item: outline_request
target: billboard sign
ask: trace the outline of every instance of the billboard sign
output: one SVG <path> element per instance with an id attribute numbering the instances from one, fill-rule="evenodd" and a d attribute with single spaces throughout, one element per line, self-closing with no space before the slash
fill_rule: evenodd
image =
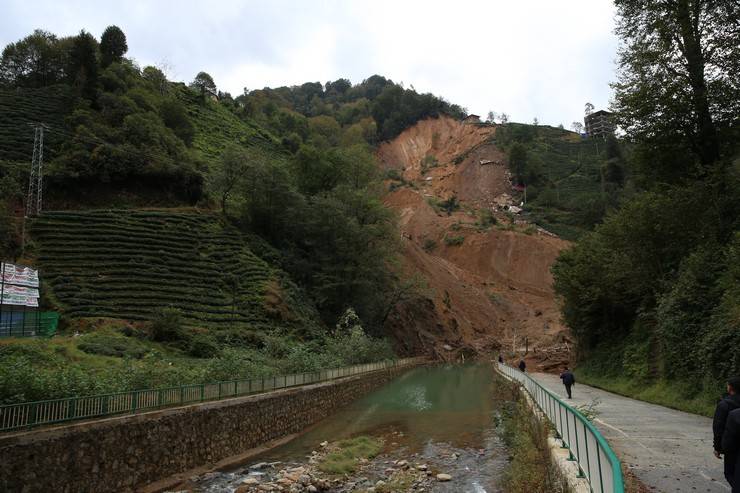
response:
<path id="1" fill-rule="evenodd" d="M 5 284 L 0 291 L 0 304 L 5 305 L 11 305 L 31 307 L 38 307 L 39 296 L 39 292 L 37 288 L 28 287 Z"/>
<path id="2" fill-rule="evenodd" d="M 28 267 L 7 263 L 0 263 L 0 283 L 18 286 L 24 286 L 38 288 L 39 286 L 39 280 L 38 271 Z"/>

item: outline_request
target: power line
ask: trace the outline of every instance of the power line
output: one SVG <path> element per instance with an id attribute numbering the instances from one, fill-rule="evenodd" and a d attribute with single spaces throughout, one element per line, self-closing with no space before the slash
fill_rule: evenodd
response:
<path id="1" fill-rule="evenodd" d="M 44 129 L 47 128 L 43 123 L 39 123 L 34 126 L 34 141 L 27 199 L 26 204 L 26 216 L 34 216 L 40 214 L 42 210 L 43 184 L 43 169 Z"/>

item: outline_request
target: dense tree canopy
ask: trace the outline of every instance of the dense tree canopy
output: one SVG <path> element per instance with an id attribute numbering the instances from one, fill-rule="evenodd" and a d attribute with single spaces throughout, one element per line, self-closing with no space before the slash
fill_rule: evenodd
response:
<path id="1" fill-rule="evenodd" d="M 128 51 L 128 47 L 125 35 L 121 29 L 114 25 L 113 25 L 106 28 L 101 37 L 100 45 L 101 59 L 101 63 L 103 67 L 106 67 L 113 62 L 120 62 L 124 54 Z"/>
<path id="2" fill-rule="evenodd" d="M 740 360 L 728 349 L 740 346 L 739 302 L 740 280 L 736 270 L 740 230 L 740 180 L 738 127 L 740 66 L 740 3 L 727 0 L 679 0 L 668 2 L 617 0 L 619 18 L 617 31 L 623 42 L 614 108 L 619 122 L 634 145 L 634 152 L 626 156 L 612 139 L 606 142 L 607 163 L 602 172 L 606 183 L 623 184 L 626 170 L 639 187 L 636 194 L 570 250 L 563 253 L 553 269 L 556 290 L 563 298 L 563 316 L 579 342 L 579 356 L 602 371 L 626 376 L 644 384 L 659 378 L 688 384 L 686 400 L 704 391 L 712 395 L 721 388 L 722 379 L 740 372 Z"/>
<path id="3" fill-rule="evenodd" d="M 643 0 L 616 0 L 619 18 L 617 31 L 624 43 L 619 56 L 620 69 L 618 82 L 614 86 L 616 91 L 615 106 L 619 122 L 630 138 L 640 142 L 645 154 L 643 172 L 655 180 L 672 182 L 700 171 L 695 165 L 705 168 L 718 161 L 732 134 L 737 138 L 737 116 L 740 112 L 740 58 L 737 54 L 740 43 L 740 4 L 730 0 L 677 0 L 673 2 L 651 2 Z"/>

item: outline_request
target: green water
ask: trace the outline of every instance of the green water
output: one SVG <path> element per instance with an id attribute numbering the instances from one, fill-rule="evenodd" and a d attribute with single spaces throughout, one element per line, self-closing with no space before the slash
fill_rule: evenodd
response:
<path id="1" fill-rule="evenodd" d="M 497 398 L 492 366 L 488 364 L 470 364 L 424 367 L 410 370 L 378 390 L 356 401 L 313 426 L 290 442 L 267 452 L 236 469 L 211 475 L 200 480 L 195 491 L 206 493 L 231 493 L 247 475 L 257 474 L 249 468 L 251 464 L 278 461 L 283 465 L 304 463 L 312 451 L 318 450 L 322 441 L 330 442 L 361 435 L 369 435 L 382 438 L 386 446 L 385 455 L 374 467 L 376 473 L 388 467 L 389 459 L 406 459 L 411 463 L 424 463 L 434 470 L 451 474 L 454 479 L 448 483 L 435 483 L 427 491 L 431 493 L 489 493 L 501 491 L 499 484 L 502 472 L 508 461 L 508 454 L 495 429 L 494 418 L 503 400 Z M 363 471 L 370 476 L 369 485 L 379 478 L 370 471 Z M 340 493 L 357 490 L 341 487 L 330 491 Z"/>
<path id="2" fill-rule="evenodd" d="M 355 402 L 311 429 L 288 444 L 273 451 L 267 455 L 278 460 L 297 454 L 304 454 L 316 448 L 317 444 L 325 440 L 331 441 L 364 434 L 376 435 L 396 431 L 404 434 L 397 442 L 413 451 L 422 450 L 428 443 L 444 443 L 457 448 L 484 448 L 491 431 L 496 406 L 491 365 L 485 364 L 424 367 L 414 369 L 402 375 L 384 387 Z"/>

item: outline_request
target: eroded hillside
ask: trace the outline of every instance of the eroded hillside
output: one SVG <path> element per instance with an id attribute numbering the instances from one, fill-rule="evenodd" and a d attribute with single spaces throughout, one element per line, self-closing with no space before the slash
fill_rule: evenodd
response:
<path id="1" fill-rule="evenodd" d="M 568 332 L 561 322 L 553 291 L 550 267 L 559 253 L 568 243 L 518 218 L 511 210 L 519 205 L 519 197 L 512 187 L 504 153 L 492 142 L 496 127 L 465 124 L 449 117 L 422 121 L 379 148 L 378 157 L 389 178 L 389 191 L 384 201 L 399 214 L 406 276 L 418 273 L 423 279 L 420 298 L 402 303 L 389 319 L 390 328 L 408 350 L 425 350 L 449 357 L 466 352 L 489 352 L 501 346 L 505 349 L 529 344 L 530 354 L 544 364 L 560 362 L 566 354 Z"/>

